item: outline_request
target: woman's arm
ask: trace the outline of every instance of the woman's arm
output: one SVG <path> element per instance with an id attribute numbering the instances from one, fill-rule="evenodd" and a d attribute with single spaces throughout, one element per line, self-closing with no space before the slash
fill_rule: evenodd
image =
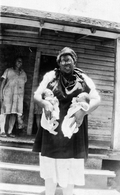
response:
<path id="1" fill-rule="evenodd" d="M 86 114 L 90 114 L 92 112 L 96 109 L 98 109 L 96 108 L 100 105 L 101 101 L 101 98 L 99 94 L 96 89 L 91 89 L 89 96 L 90 95 L 89 109 Z"/>
<path id="2" fill-rule="evenodd" d="M 42 95 L 45 90 L 46 89 L 49 82 L 52 81 L 52 80 L 55 76 L 55 72 L 53 71 L 50 72 L 45 74 L 42 81 L 38 87 L 34 94 L 34 99 L 36 103 L 37 103 L 39 107 L 44 108 L 44 109 L 47 119 L 48 117 L 51 118 L 51 113 L 53 109 L 53 108 L 52 104 L 48 101 L 42 98 Z"/>
<path id="3" fill-rule="evenodd" d="M 2 80 L 0 88 L 0 100 L 2 103 L 3 95 L 3 91 L 6 81 L 5 77 L 4 79 L 3 77 Z"/>
<path id="4" fill-rule="evenodd" d="M 87 75 L 83 75 L 83 76 L 85 80 L 85 81 L 89 87 L 90 89 L 89 97 L 90 99 L 89 105 L 89 109 L 90 110 L 86 111 L 81 110 L 75 113 L 75 120 L 77 124 L 79 124 L 79 120 L 81 115 L 81 111 L 84 116 L 91 113 L 92 112 L 96 109 L 97 109 L 97 108 L 100 104 L 101 100 L 100 96 L 97 90 L 96 89 L 95 85 L 91 78 L 90 79 Z"/>
<path id="5" fill-rule="evenodd" d="M 90 89 L 89 96 L 90 100 L 89 105 L 89 109 L 87 113 L 85 114 L 90 114 L 92 112 L 100 105 L 101 99 L 99 94 L 97 90 L 96 91 L 96 87 L 94 83 L 91 78 L 84 74 L 83 75 L 84 79 L 87 85 L 88 85 Z"/>

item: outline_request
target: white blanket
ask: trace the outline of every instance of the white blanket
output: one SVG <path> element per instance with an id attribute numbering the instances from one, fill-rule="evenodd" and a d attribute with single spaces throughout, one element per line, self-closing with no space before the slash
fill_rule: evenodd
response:
<path id="1" fill-rule="evenodd" d="M 74 133 L 77 133 L 79 129 L 78 127 L 82 124 L 84 116 L 84 112 L 82 111 L 88 111 L 89 109 L 89 104 L 85 102 L 79 102 L 73 101 L 73 103 L 72 103 L 70 108 L 68 110 L 67 114 L 64 118 L 61 129 L 64 135 L 64 137 L 68 137 L 70 139 Z M 79 122 L 79 126 L 75 121 L 75 117 L 74 115 L 77 111 L 81 110 L 81 117 Z"/>

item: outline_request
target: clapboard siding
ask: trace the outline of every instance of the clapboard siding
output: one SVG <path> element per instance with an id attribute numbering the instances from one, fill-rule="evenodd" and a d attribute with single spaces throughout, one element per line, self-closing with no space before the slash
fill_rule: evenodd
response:
<path id="1" fill-rule="evenodd" d="M 100 38 L 89 37 L 83 38 L 82 37 L 71 33 L 57 32 L 49 30 L 43 30 L 41 36 L 37 34 L 29 33 L 22 31 L 13 32 L 8 30 L 1 36 L 0 34 L 0 39 L 2 40 L 3 44 L 18 45 L 29 47 L 35 47 L 35 48 L 39 47 L 42 53 L 43 54 L 56 56 L 61 49 L 66 46 L 71 47 L 75 50 L 78 56 L 78 62 L 77 66 L 79 67 L 93 79 L 99 92 L 101 96 L 101 104 L 99 108 L 94 112 L 89 115 L 89 140 L 106 141 L 109 143 L 111 139 L 112 123 L 113 102 L 114 82 L 114 74 L 115 54 L 115 50 L 114 41 L 109 39 L 104 40 Z M 33 75 L 29 70 L 29 76 L 31 75 L 30 83 Z M 30 90 L 28 90 L 28 97 L 30 94 Z M 31 84 L 28 84 L 28 88 L 30 88 Z"/>

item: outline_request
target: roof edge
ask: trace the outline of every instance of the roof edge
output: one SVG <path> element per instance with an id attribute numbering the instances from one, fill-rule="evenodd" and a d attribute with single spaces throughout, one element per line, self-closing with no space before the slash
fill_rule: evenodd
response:
<path id="1" fill-rule="evenodd" d="M 117 33 L 120 33 L 120 23 L 103 20 L 90 18 L 86 17 L 79 16 L 73 15 L 64 14 L 52 12 L 43 11 L 30 9 L 22 8 L 7 6 L 1 6 L 0 10 L 1 16 L 5 16 L 7 17 L 11 16 L 23 18 L 27 19 L 38 20 L 43 19 L 43 20 L 60 24 L 60 23 L 65 24 L 72 26 L 87 27 L 87 28 L 94 27 L 98 29 L 104 30 Z"/>

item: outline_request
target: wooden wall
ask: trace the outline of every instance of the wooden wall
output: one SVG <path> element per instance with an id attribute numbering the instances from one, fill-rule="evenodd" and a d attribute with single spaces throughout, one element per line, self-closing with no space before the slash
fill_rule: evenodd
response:
<path id="1" fill-rule="evenodd" d="M 114 72 L 115 58 L 115 54 L 114 49 L 115 51 L 114 41 L 109 39 L 105 39 L 86 36 L 80 36 L 70 33 L 58 32 L 46 30 L 42 30 L 42 34 L 40 35 L 37 33 L 29 33 L 21 31 L 14 31 L 8 30 L 3 33 L 1 39 L 3 45 L 9 45 L 24 46 L 30 51 L 32 47 L 36 48 L 39 47 L 42 54 L 44 54 L 56 56 L 61 49 L 66 46 L 71 47 L 75 50 L 78 56 L 78 62 L 77 66 L 84 70 L 94 81 L 99 92 L 102 100 L 101 105 L 98 109 L 89 116 L 89 141 L 95 141 L 99 142 L 103 141 L 110 145 L 112 127 L 113 123 L 112 119 L 113 107 L 114 85 Z M 27 63 L 27 67 L 26 71 L 29 77 L 30 77 L 28 85 L 29 85 L 29 92 L 27 91 L 28 99 L 29 99 L 31 82 L 33 73 L 33 63 Z M 29 52 L 29 55 L 34 55 Z M 27 68 L 29 64 L 29 69 Z"/>

